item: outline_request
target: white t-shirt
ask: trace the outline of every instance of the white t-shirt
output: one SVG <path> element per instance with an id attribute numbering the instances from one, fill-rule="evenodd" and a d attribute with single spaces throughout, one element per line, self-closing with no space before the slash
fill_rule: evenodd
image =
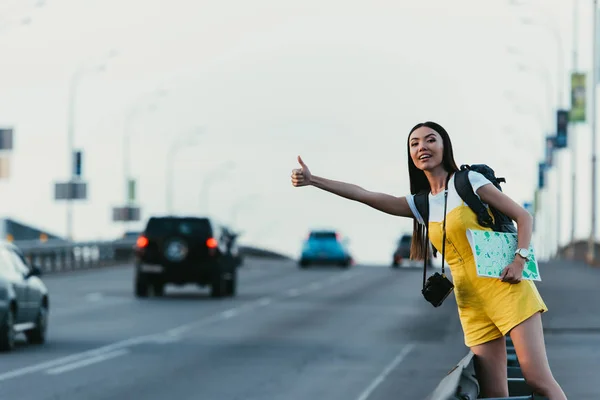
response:
<path id="1" fill-rule="evenodd" d="M 444 191 L 443 191 L 435 195 L 429 194 L 429 222 L 442 222 L 444 217 Z M 462 200 L 458 194 L 455 187 L 454 180 L 455 174 L 453 174 L 448 183 L 448 194 L 447 213 L 462 204 Z M 468 178 L 473 188 L 474 193 L 479 197 L 476 190 L 485 185 L 492 183 L 480 173 L 475 171 L 468 171 Z M 414 200 L 414 195 L 408 195 L 406 198 L 415 218 L 419 223 L 424 224 L 423 219 L 416 207 Z"/>

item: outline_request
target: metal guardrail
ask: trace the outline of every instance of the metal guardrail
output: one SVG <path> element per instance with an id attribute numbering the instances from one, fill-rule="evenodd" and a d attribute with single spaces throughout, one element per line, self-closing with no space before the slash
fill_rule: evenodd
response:
<path id="1" fill-rule="evenodd" d="M 43 273 L 48 273 L 73 270 L 111 266 L 126 263 L 133 260 L 133 247 L 135 244 L 135 239 L 121 239 L 123 240 L 99 242 L 98 241 L 84 242 L 78 242 L 74 243 L 57 240 L 44 242 L 36 241 L 16 241 L 12 243 L 20 248 L 24 255 L 32 265 L 39 267 Z"/>
<path id="2" fill-rule="evenodd" d="M 20 248 L 29 263 L 41 269 L 42 273 L 47 273 L 113 266 L 133 262 L 134 253 L 133 251 L 137 238 L 126 238 L 112 241 L 69 242 L 61 240 L 50 240 L 43 242 L 38 240 L 24 241 L 14 241 L 13 244 Z M 241 258 L 248 256 L 260 258 L 277 259 L 288 259 L 289 257 L 273 251 L 250 246 L 239 246 L 239 253 Z"/>
<path id="3" fill-rule="evenodd" d="M 427 400 L 472 400 L 479 399 L 479 385 L 477 381 L 474 364 L 474 354 L 470 351 L 455 367 L 450 370 Z M 509 397 L 495 398 L 484 398 L 488 400 L 547 400 L 547 398 L 535 395 L 533 389 L 525 382 L 511 338 L 506 336 L 507 354 L 507 365 Z"/>

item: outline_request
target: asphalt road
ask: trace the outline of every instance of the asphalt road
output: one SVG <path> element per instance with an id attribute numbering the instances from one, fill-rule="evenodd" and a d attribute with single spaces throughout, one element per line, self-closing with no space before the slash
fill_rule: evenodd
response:
<path id="1" fill-rule="evenodd" d="M 51 291 L 51 306 L 48 342 L 41 346 L 29 346 L 23 341 L 14 352 L 0 355 L 0 399 L 14 400 L 77 399 L 128 399 L 301 400 L 314 399 L 347 400 L 421 399 L 426 397 L 454 364 L 466 354 L 454 302 L 451 298 L 439 309 L 434 309 L 420 296 L 421 272 L 417 269 L 392 270 L 386 267 L 355 266 L 347 270 L 331 267 L 301 270 L 292 262 L 249 260 L 239 272 L 239 293 L 236 298 L 213 299 L 208 296 L 208 288 L 187 287 L 168 287 L 164 298 L 136 299 L 132 293 L 132 268 L 127 266 L 50 275 L 43 278 Z"/>
<path id="2" fill-rule="evenodd" d="M 576 262 L 552 262 L 541 266 L 542 281 L 538 286 L 550 311 L 543 316 L 546 344 L 550 365 L 554 375 L 563 388 L 569 399 L 580 400 L 600 400 L 600 268 Z"/>

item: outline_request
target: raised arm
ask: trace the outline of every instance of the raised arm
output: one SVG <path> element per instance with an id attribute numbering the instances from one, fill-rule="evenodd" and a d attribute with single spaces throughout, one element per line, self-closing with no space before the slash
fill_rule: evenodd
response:
<path id="1" fill-rule="evenodd" d="M 383 193 L 369 191 L 357 185 L 312 175 L 309 169 L 298 155 L 298 161 L 301 168 L 292 170 L 292 184 L 297 187 L 309 186 L 310 185 L 345 198 L 365 204 L 380 211 L 393 215 L 411 218 L 413 218 L 413 214 L 405 197 L 398 197 Z"/>

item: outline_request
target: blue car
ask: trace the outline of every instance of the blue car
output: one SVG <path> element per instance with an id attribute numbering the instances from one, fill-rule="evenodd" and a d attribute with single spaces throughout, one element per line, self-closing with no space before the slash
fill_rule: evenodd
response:
<path id="1" fill-rule="evenodd" d="M 338 232 L 330 230 L 315 230 L 310 232 L 303 244 L 299 265 L 302 268 L 306 268 L 311 264 L 335 264 L 347 268 L 352 264 L 352 259 L 347 244 L 347 240 L 343 239 Z"/>

